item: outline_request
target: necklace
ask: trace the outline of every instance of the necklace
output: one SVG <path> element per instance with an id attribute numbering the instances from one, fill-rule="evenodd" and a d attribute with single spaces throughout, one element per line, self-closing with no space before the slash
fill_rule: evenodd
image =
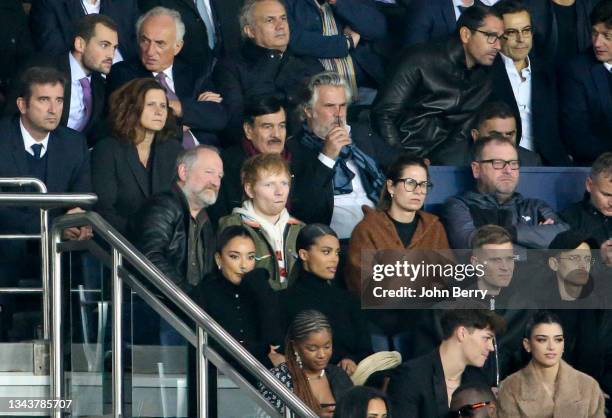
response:
<path id="1" fill-rule="evenodd" d="M 307 380 L 309 381 L 318 380 L 322 379 L 325 374 L 325 369 L 322 369 L 319 375 L 318 376 L 312 377 L 306 376 Z"/>

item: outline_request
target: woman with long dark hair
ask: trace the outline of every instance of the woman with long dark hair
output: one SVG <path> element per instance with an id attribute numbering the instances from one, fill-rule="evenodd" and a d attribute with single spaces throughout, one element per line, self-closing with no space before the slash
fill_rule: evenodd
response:
<path id="1" fill-rule="evenodd" d="M 193 291 L 192 296 L 195 301 L 262 363 L 268 367 L 278 366 L 285 358 L 275 350 L 282 344 L 282 334 L 280 330 L 278 306 L 276 295 L 268 283 L 268 272 L 263 269 L 255 269 L 255 245 L 249 232 L 243 226 L 238 225 L 225 228 L 217 237 L 217 248 L 214 256 L 217 269 L 207 275 Z"/>
<path id="2" fill-rule="evenodd" d="M 360 309 L 359 302 L 355 296 L 333 284 L 339 261 L 340 245 L 337 235 L 329 226 L 322 224 L 311 224 L 302 228 L 297 238 L 296 247 L 300 263 L 298 277 L 293 286 L 284 291 L 280 297 L 283 315 L 285 321 L 290 321 L 297 313 L 307 309 L 316 309 L 328 317 L 334 330 L 334 351 L 330 361 L 345 370 L 349 376 L 353 374 L 359 362 L 372 353 L 372 349 L 366 320 Z"/>
<path id="3" fill-rule="evenodd" d="M 565 346 L 565 339 L 561 322 L 558 316 L 546 311 L 539 311 L 527 322 L 523 344 L 524 348 L 531 355 L 531 360 L 527 366 L 506 378 L 500 385 L 498 400 L 498 418 L 514 417 L 603 418 L 605 406 L 604 397 L 597 381 L 590 376 L 575 369 L 562 359 Z"/>
<path id="4" fill-rule="evenodd" d="M 291 390 L 310 408 L 321 417 L 331 418 L 335 409 L 336 400 L 340 398 L 353 384 L 345 372 L 340 368 L 329 363 L 333 351 L 332 328 L 326 316 L 316 310 L 307 310 L 301 312 L 294 317 L 288 329 L 285 341 L 285 356 L 286 362 L 271 370 L 275 377 Z M 272 392 L 262 386 L 260 389 L 267 400 L 278 410 L 282 413 L 284 408 L 282 401 Z"/>
<path id="5" fill-rule="evenodd" d="M 164 89 L 152 77 L 131 80 L 111 95 L 109 106 L 110 112 L 109 119 L 112 135 L 98 142 L 93 149 L 91 159 L 93 188 L 99 199 L 94 209 L 121 233 L 126 233 L 129 218 L 137 212 L 151 195 L 170 189 L 175 173 L 175 161 L 182 148 L 177 139 L 176 125 L 173 114 L 170 110 Z"/>

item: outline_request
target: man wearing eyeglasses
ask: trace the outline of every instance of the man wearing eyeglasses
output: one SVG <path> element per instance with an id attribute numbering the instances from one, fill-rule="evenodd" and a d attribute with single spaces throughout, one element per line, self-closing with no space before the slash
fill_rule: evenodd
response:
<path id="1" fill-rule="evenodd" d="M 473 150 L 472 173 L 476 183 L 476 190 L 467 192 L 461 196 L 452 197 L 445 203 L 442 214 L 451 247 L 457 249 L 467 249 L 476 229 L 482 225 L 491 224 L 502 226 L 510 232 L 514 243 L 523 248 L 547 248 L 549 244 L 558 233 L 565 231 L 569 228 L 543 200 L 526 198 L 516 191 L 519 179 L 520 163 L 515 145 L 508 138 L 490 137 L 475 142 Z"/>
<path id="2" fill-rule="evenodd" d="M 596 158 L 604 152 L 612 151 L 612 0 L 602 0 L 593 10 L 591 14 L 592 36 L 592 49 L 578 56 L 567 65 L 564 79 L 561 85 L 561 126 L 565 141 L 577 165 L 591 165 Z"/>
<path id="3" fill-rule="evenodd" d="M 433 164 L 461 165 L 463 158 L 469 151 L 471 141 L 470 130 L 474 126 L 475 114 L 487 100 L 491 92 L 490 68 L 501 47 L 500 40 L 503 35 L 503 22 L 496 11 L 476 4 L 464 11 L 457 23 L 457 33 L 444 40 L 419 45 L 407 50 L 395 72 L 381 89 L 372 109 L 372 121 L 388 144 L 392 146 L 399 146 L 412 155 L 429 158 Z"/>
<path id="4" fill-rule="evenodd" d="M 567 152 L 560 138 L 558 123 L 558 107 L 555 78 L 551 69 L 529 55 L 532 49 L 533 35 L 533 28 L 529 11 L 520 0 L 503 0 L 494 6 L 502 16 L 504 23 L 504 35 L 501 41 L 501 51 L 493 66 L 493 98 L 507 103 L 512 109 L 517 121 L 519 143 L 523 147 L 540 155 L 546 165 L 563 166 L 571 165 Z"/>

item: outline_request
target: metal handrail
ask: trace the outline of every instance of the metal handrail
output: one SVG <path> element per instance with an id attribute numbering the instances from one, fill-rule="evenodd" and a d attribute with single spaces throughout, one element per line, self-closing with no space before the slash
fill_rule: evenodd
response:
<path id="1" fill-rule="evenodd" d="M 201 355 L 206 334 L 211 335 L 220 346 L 265 385 L 274 391 L 291 411 L 304 418 L 318 418 L 315 414 L 292 392 L 279 381 L 264 367 L 240 344 L 152 263 L 137 250 L 98 214 L 91 212 L 73 214 L 60 217 L 55 220 L 50 238 L 51 260 L 53 277 L 52 318 L 53 322 L 51 364 L 51 397 L 62 399 L 62 366 L 61 337 L 62 325 L 61 262 L 58 247 L 61 243 L 61 231 L 67 228 L 91 224 L 95 235 L 108 243 L 112 249 L 113 257 L 113 280 L 121 282 L 117 269 L 126 261 L 138 271 L 191 319 L 198 326 L 197 351 Z M 113 356 L 113 384 L 120 384 L 121 372 L 120 353 L 116 353 L 120 339 L 120 323 L 113 322 L 114 349 Z M 115 418 L 121 416 L 121 410 L 117 408 L 117 403 L 122 399 L 113 399 L 113 410 Z M 113 300 L 118 302 L 121 295 L 120 290 L 114 290 Z M 121 388 L 113 387 L 113 398 L 121 395 Z M 121 314 L 120 307 L 114 306 L 113 311 L 118 319 Z M 202 418 L 206 416 L 203 408 L 199 407 L 198 415 Z M 52 416 L 61 418 L 61 410 L 55 410 Z M 199 390 L 198 400 L 202 401 L 203 390 Z M 198 366 L 199 381 L 202 377 L 201 370 Z M 114 287 L 118 289 L 117 283 L 113 283 Z"/>
<path id="2" fill-rule="evenodd" d="M 39 179 L 27 177 L 20 178 L 16 177 L 0 178 L 0 186 L 13 186 L 17 187 L 32 186 L 38 188 L 39 194 L 25 193 L 0 193 L 0 206 L 31 206 L 40 209 L 40 234 L 2 234 L 0 239 L 22 239 L 27 240 L 40 239 L 42 284 L 42 288 L 21 288 L 17 287 L 7 288 L 0 288 L 0 293 L 42 293 L 43 329 L 43 339 L 50 340 L 50 319 L 51 315 L 50 302 L 50 281 L 48 244 L 49 240 L 48 231 L 48 210 L 53 208 L 83 206 L 94 204 L 97 200 L 97 196 L 92 194 L 75 195 L 59 194 L 49 194 L 45 183 Z"/>

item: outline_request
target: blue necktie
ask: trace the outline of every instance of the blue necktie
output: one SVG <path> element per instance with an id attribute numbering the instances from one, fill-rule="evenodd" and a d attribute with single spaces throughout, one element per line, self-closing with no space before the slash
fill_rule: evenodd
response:
<path id="1" fill-rule="evenodd" d="M 34 153 L 35 160 L 36 159 L 40 159 L 43 146 L 42 144 L 33 144 L 31 147 L 31 148 Z"/>
<path id="2" fill-rule="evenodd" d="M 210 49 L 214 51 L 215 43 L 216 43 L 215 28 L 212 18 L 208 11 L 205 4 L 204 5 L 204 0 L 195 0 L 196 7 L 205 24 L 207 32 L 208 44 Z"/>

